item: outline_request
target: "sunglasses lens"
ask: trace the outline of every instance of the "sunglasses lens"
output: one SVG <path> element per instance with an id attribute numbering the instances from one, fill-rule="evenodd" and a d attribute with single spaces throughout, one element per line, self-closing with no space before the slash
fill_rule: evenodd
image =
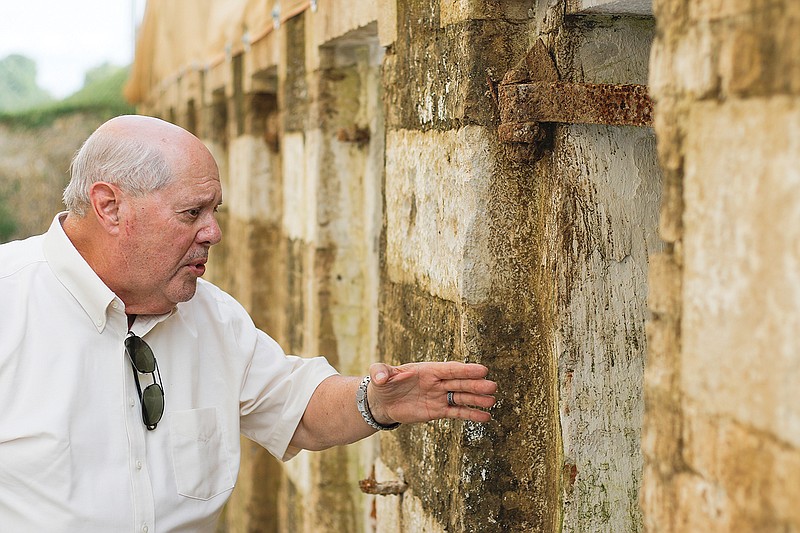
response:
<path id="1" fill-rule="evenodd" d="M 144 421 L 147 426 L 155 426 L 160 420 L 163 414 L 164 406 L 164 397 L 162 388 L 157 384 L 152 384 L 144 389 L 142 394 L 143 412 L 145 419 Z"/>
<path id="2" fill-rule="evenodd" d="M 151 349 L 141 338 L 135 336 L 131 336 L 125 339 L 125 346 L 132 361 L 137 370 L 141 373 L 150 373 L 155 371 L 155 358 Z"/>

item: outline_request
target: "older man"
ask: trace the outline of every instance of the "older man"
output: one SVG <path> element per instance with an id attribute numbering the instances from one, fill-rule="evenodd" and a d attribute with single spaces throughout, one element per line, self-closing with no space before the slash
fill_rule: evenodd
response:
<path id="1" fill-rule="evenodd" d="M 356 441 L 382 429 L 445 417 L 487 422 L 496 387 L 482 365 L 447 362 L 392 366 L 376 363 L 364 379 L 340 376 L 323 358 L 305 359 L 285 355 L 278 345 L 254 325 L 242 307 L 223 291 L 201 279 L 210 248 L 222 239 L 215 215 L 223 197 L 216 163 L 201 141 L 181 128 L 151 117 L 123 116 L 106 122 L 86 141 L 73 162 L 71 182 L 63 194 L 68 211 L 57 216 L 46 234 L 0 246 L 0 288 L 5 312 L 0 321 L 0 526 L 4 531 L 91 532 L 128 531 L 213 531 L 215 520 L 233 488 L 239 465 L 239 433 L 256 441 L 284 461 L 303 449 L 316 450 Z"/>

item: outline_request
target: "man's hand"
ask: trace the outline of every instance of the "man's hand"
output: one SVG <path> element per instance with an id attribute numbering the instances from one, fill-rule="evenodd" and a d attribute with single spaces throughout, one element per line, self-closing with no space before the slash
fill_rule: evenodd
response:
<path id="1" fill-rule="evenodd" d="M 480 409 L 488 409 L 495 404 L 496 382 L 485 379 L 489 370 L 482 365 L 453 362 L 425 362 L 404 364 L 396 367 L 380 363 L 373 364 L 370 368 L 371 381 L 367 388 L 368 402 L 373 418 L 381 424 L 425 422 L 441 418 L 455 418 L 487 423 L 492 415 Z M 349 444 L 372 434 L 376 431 L 363 420 L 356 406 L 356 393 L 362 379 L 358 377 L 334 375 L 327 378 L 316 389 L 290 443 L 291 447 L 312 450 L 320 450 L 338 445 Z M 453 405 L 448 404 L 448 392 L 452 392 Z"/>
<path id="2" fill-rule="evenodd" d="M 487 423 L 491 418 L 490 413 L 476 408 L 488 409 L 495 404 L 496 382 L 485 379 L 489 371 L 484 365 L 452 362 L 429 362 L 404 364 L 396 367 L 380 363 L 373 364 L 370 368 L 371 383 L 368 389 L 368 401 L 372 415 L 380 423 L 386 425 L 396 422 L 406 423 L 425 422 L 442 418 L 455 418 Z M 452 392 L 453 405 L 448 404 L 448 392 Z"/>

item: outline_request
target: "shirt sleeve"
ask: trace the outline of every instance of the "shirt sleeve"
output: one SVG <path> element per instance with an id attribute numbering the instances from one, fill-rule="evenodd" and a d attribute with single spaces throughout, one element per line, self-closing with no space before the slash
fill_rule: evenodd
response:
<path id="1" fill-rule="evenodd" d="M 253 357 L 244 380 L 240 397 L 240 413 L 241 433 L 264 447 L 276 458 L 286 462 L 301 450 L 289 445 L 311 397 L 321 382 L 338 372 L 322 357 L 302 358 L 285 354 L 278 344 L 265 333 L 258 331 Z"/>

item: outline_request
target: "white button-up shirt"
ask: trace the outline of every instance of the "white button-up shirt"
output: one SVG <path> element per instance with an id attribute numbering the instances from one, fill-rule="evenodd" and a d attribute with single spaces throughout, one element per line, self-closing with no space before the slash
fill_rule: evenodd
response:
<path id="1" fill-rule="evenodd" d="M 286 355 L 270 337 L 256 329 L 242 306 L 212 284 L 199 280 L 196 295 L 164 316 L 138 316 L 131 330 L 148 343 L 157 359 L 165 395 L 165 414 L 155 430 L 149 432 L 144 425 L 132 369 L 123 345 L 128 329 L 124 303 L 101 281 L 68 240 L 58 216 L 46 234 L 0 246 L 0 300 L 4 310 L 0 322 L 0 530 L 18 532 L 212 532 L 217 518 L 233 487 L 240 464 L 240 432 L 261 444 L 277 457 L 286 460 L 298 452 L 288 444 L 317 385 L 336 371 L 322 358 L 304 359 Z M 142 375 L 142 388 L 148 384 L 148 375 Z"/>

